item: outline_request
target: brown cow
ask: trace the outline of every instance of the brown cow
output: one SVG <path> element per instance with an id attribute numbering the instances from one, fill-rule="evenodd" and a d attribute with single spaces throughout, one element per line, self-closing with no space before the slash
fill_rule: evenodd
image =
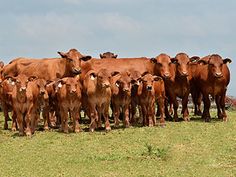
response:
<path id="1" fill-rule="evenodd" d="M 24 127 L 26 128 L 25 131 L 25 132 L 27 136 L 31 136 L 32 132 L 31 128 L 31 124 L 32 118 L 35 118 L 34 111 L 34 107 L 33 96 L 32 91 L 30 87 L 28 87 L 28 82 L 32 81 L 35 77 L 35 76 L 28 77 L 24 75 L 19 75 L 16 77 L 11 77 L 12 79 L 15 83 L 12 94 L 12 100 L 13 110 L 15 111 L 19 128 L 19 135 L 24 135 Z M 24 125 L 25 123 L 25 127 Z"/>
<path id="2" fill-rule="evenodd" d="M 31 130 L 33 134 L 34 132 L 36 127 L 39 119 L 41 110 L 43 110 L 42 112 L 44 119 L 47 119 L 47 113 L 46 115 L 47 108 L 49 105 L 49 97 L 47 92 L 46 87 L 47 82 L 43 79 L 36 79 L 28 83 L 27 87 L 27 91 L 31 93 L 33 97 L 32 102 L 33 100 L 33 107 L 31 115 L 35 117 L 33 118 L 31 118 Z"/>
<path id="3" fill-rule="evenodd" d="M 85 56 L 80 53 L 75 49 L 72 49 L 68 51 L 70 52 L 65 53 L 61 52 L 57 52 L 60 54 L 62 58 L 56 58 L 34 59 L 30 59 L 22 58 L 16 59 L 11 62 L 3 68 L 3 75 L 6 76 L 16 76 L 20 74 L 24 74 L 29 77 L 29 76 L 33 75 L 39 78 L 41 78 L 47 80 L 55 80 L 56 78 L 60 78 L 72 76 L 76 75 L 81 73 L 81 60 L 86 61 L 92 58 L 90 57 L 92 56 Z"/>
<path id="4" fill-rule="evenodd" d="M 82 88 L 78 77 L 67 77 L 57 81 L 57 88 L 58 86 L 57 97 L 58 103 L 61 116 L 61 130 L 66 133 L 68 133 L 68 112 L 70 113 L 72 118 L 73 118 L 73 130 L 74 132 L 78 132 L 80 131 L 79 122 L 80 117 L 81 101 L 81 90 Z"/>
<path id="5" fill-rule="evenodd" d="M 190 91 L 190 81 L 192 76 L 191 76 L 189 67 L 192 62 L 186 53 L 180 53 L 175 56 L 176 57 L 171 59 L 174 64 L 171 65 L 173 65 L 172 70 L 173 76 L 172 74 L 173 81 L 172 79 L 168 80 L 165 81 L 167 93 L 171 103 L 173 103 L 174 111 L 174 120 L 178 122 L 178 113 L 177 115 L 178 104 L 177 97 L 181 98 L 182 100 L 182 110 L 183 118 L 185 121 L 189 121 L 189 114 L 187 106 L 188 102 L 188 98 Z"/>
<path id="6" fill-rule="evenodd" d="M 209 95 L 211 95 L 215 100 L 217 107 L 217 112 L 218 118 L 223 119 L 223 121 L 227 121 L 227 116 L 225 110 L 225 98 L 227 87 L 230 81 L 230 72 L 228 68 L 227 63 L 231 63 L 231 60 L 227 58 L 223 60 L 221 56 L 217 54 L 212 54 L 214 55 L 210 55 L 203 58 L 198 61 L 199 64 L 197 68 L 196 73 L 194 76 L 196 81 L 195 86 L 198 87 L 202 94 L 203 95 L 204 109 L 202 116 L 202 118 L 204 118 L 206 122 L 210 122 L 211 118 L 209 110 L 210 106 L 210 102 Z"/>
<path id="7" fill-rule="evenodd" d="M 152 75 L 147 73 L 143 73 L 141 80 L 140 78 L 141 83 L 138 88 L 139 101 L 142 108 L 143 120 L 143 125 L 153 126 L 156 125 L 155 108 L 155 101 L 157 100 L 158 105 L 160 112 L 160 122 L 161 126 L 165 126 L 164 111 L 165 91 L 164 81 L 163 81 L 161 77 Z"/>
<path id="8" fill-rule="evenodd" d="M 123 123 L 125 127 L 129 127 L 129 111 L 131 100 L 131 81 L 132 83 L 131 76 L 130 78 L 131 73 L 127 71 L 127 72 L 118 73 L 113 73 L 112 75 L 113 77 L 111 83 L 112 87 L 112 100 L 111 98 L 112 106 L 112 110 L 114 117 L 115 122 L 115 126 L 117 127 L 119 126 L 119 122 L 120 110 L 121 109 L 123 113 Z"/>
<path id="9" fill-rule="evenodd" d="M 14 110 L 13 112 L 12 109 L 12 93 L 15 83 L 10 79 L 5 79 L 5 80 L 1 82 L 0 87 L 0 99 L 2 107 L 4 114 L 5 119 L 4 124 L 4 129 L 8 129 L 8 125 L 7 121 L 10 120 L 8 113 L 11 111 L 12 111 L 12 116 L 13 118 L 12 126 L 12 130 L 15 131 L 16 129 L 16 121 L 13 120 L 16 120 Z"/>
<path id="10" fill-rule="evenodd" d="M 82 67 L 81 80 L 83 81 L 85 76 L 88 71 L 93 70 L 97 72 L 101 69 L 107 69 L 108 72 L 111 73 L 114 71 L 123 72 L 134 70 L 138 71 L 141 73 L 148 71 L 148 72 L 153 74 L 154 72 L 154 68 L 155 66 L 154 61 L 144 57 L 140 58 L 120 58 L 116 60 L 106 59 L 107 58 L 100 60 L 102 59 L 91 59 L 90 61 L 82 63 Z"/>
<path id="11" fill-rule="evenodd" d="M 90 131 L 93 132 L 96 127 L 101 127 L 101 118 L 102 114 L 105 120 L 105 127 L 106 131 L 110 131 L 111 129 L 108 116 L 109 114 L 109 108 L 111 97 L 111 87 L 110 83 L 111 75 L 106 69 L 102 69 L 98 71 L 90 70 L 85 76 L 84 82 L 83 85 L 84 90 L 82 91 L 84 92 L 83 97 L 87 97 L 82 99 L 85 100 L 85 103 L 88 108 L 86 111 L 89 116 L 91 120 L 90 127 Z"/>
<path id="12" fill-rule="evenodd" d="M 105 58 L 116 59 L 118 55 L 115 54 L 111 52 L 106 52 L 102 54 L 100 54 L 100 58 L 103 59 Z"/>

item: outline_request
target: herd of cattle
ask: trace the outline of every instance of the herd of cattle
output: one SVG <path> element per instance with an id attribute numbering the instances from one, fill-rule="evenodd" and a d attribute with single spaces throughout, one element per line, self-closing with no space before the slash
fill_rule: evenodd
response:
<path id="1" fill-rule="evenodd" d="M 12 131 L 19 130 L 19 134 L 30 136 L 34 133 L 42 112 L 44 123 L 44 130 L 50 127 L 59 126 L 62 131 L 67 133 L 69 130 L 68 119 L 71 118 L 73 123 L 73 131 L 77 132 L 81 131 L 79 123 L 80 115 L 80 111 L 83 110 L 90 120 L 89 130 L 92 132 L 97 128 L 102 128 L 102 119 L 105 119 L 105 131 L 111 130 L 109 119 L 109 107 L 111 108 L 115 126 L 119 126 L 120 119 L 122 119 L 124 127 L 128 127 L 132 124 L 137 122 L 135 114 L 138 109 L 142 119 L 143 126 L 153 126 L 157 124 L 156 117 L 160 116 L 160 125 L 165 126 L 165 119 L 172 119 L 172 105 L 174 110 L 173 115 L 173 120 L 178 122 L 178 104 L 177 97 L 182 99 L 182 112 L 184 121 L 189 121 L 188 102 L 189 93 L 191 93 L 195 109 L 194 113 L 201 116 L 207 122 L 211 120 L 210 111 L 210 103 L 209 94 L 214 98 L 217 106 L 217 112 L 218 118 L 227 121 L 227 116 L 225 110 L 225 99 L 227 87 L 230 81 L 230 73 L 227 63 L 232 63 L 229 58 L 224 59 L 218 54 L 209 55 L 202 58 L 196 56 L 190 57 L 184 53 L 179 53 L 173 58 L 166 54 L 161 54 L 154 58 L 119 58 L 112 53 L 108 52 L 99 55 L 101 59 L 92 58 L 91 56 L 83 55 L 75 49 L 71 49 L 67 53 L 59 52 L 60 58 L 46 58 L 42 59 L 24 58 L 19 58 L 12 60 L 9 64 L 5 65 L 1 62 L 0 89 L 0 99 L 5 118 L 4 129 L 8 129 L 9 112 L 12 112 Z M 203 113 L 200 108 L 202 100 L 204 104 Z M 155 105 L 157 105 L 157 111 L 155 111 Z"/>

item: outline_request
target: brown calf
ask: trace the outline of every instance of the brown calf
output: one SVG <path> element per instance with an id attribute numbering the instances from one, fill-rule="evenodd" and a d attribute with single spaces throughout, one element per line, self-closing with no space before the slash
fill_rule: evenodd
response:
<path id="1" fill-rule="evenodd" d="M 160 113 L 160 122 L 161 126 L 165 125 L 164 113 L 164 109 L 165 91 L 164 82 L 161 77 L 152 75 L 147 73 L 143 73 L 141 80 L 140 78 L 141 83 L 138 89 L 139 101 L 142 108 L 143 120 L 143 125 L 153 126 L 156 125 L 155 108 L 155 101 L 157 100 L 158 105 Z"/>
<path id="2" fill-rule="evenodd" d="M 112 76 L 111 75 L 106 69 L 102 69 L 97 72 L 93 70 L 89 71 L 85 76 L 85 78 L 83 84 L 83 92 L 84 92 L 83 96 L 83 100 L 86 100 L 84 104 L 88 104 L 83 106 L 88 108 L 86 111 L 91 120 L 90 127 L 90 131 L 93 132 L 96 127 L 101 127 L 101 118 L 102 114 L 105 120 L 105 127 L 106 131 L 112 130 L 111 129 L 108 116 L 109 114 L 109 108 L 111 97 L 111 87 L 110 80 Z"/>
<path id="3" fill-rule="evenodd" d="M 57 81 L 57 88 L 58 86 L 57 97 L 61 118 L 61 130 L 66 133 L 68 133 L 68 113 L 70 113 L 72 118 L 73 118 L 73 130 L 74 132 L 78 132 L 80 131 L 79 122 L 80 117 L 81 101 L 81 85 L 78 77 L 67 77 Z"/>

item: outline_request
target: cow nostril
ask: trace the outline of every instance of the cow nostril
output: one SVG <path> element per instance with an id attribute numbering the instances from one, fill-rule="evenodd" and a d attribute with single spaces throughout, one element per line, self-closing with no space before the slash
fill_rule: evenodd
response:
<path id="1" fill-rule="evenodd" d="M 152 86 L 147 86 L 147 90 L 150 90 L 148 91 L 152 90 Z"/>

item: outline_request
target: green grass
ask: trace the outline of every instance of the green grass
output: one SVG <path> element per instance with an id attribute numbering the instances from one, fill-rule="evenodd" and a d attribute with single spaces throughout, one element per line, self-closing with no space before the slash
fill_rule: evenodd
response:
<path id="1" fill-rule="evenodd" d="M 169 177 L 173 176 L 182 177 L 231 177 L 236 176 L 236 112 L 228 112 L 229 122 L 223 122 L 213 119 L 211 123 L 206 123 L 198 118 L 192 119 L 191 122 L 167 122 L 165 129 L 158 126 L 150 128 L 148 127 L 133 127 L 126 129 L 120 128 L 107 133 L 103 131 L 97 131 L 93 133 L 85 132 L 77 134 L 73 133 L 67 134 L 60 133 L 54 130 L 49 132 L 37 131 L 33 138 L 19 137 L 17 133 L 12 132 L 8 130 L 3 130 L 3 118 L 2 113 L 0 119 L 0 176 L 3 177 L 23 176 L 21 177 L 48 176 L 124 176 L 158 176 Z"/>

